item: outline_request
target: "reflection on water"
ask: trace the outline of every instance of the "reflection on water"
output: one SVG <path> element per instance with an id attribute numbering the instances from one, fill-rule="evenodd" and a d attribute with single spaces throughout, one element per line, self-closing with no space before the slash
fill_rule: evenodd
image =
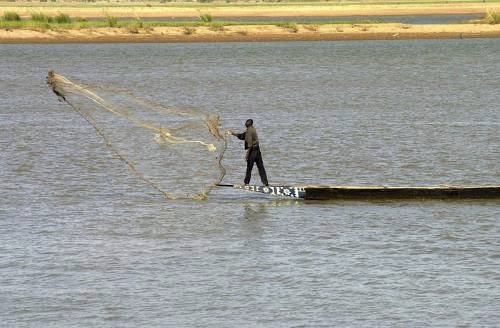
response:
<path id="1" fill-rule="evenodd" d="M 265 217 L 266 204 L 264 203 L 259 203 L 253 206 L 251 205 L 253 204 L 245 204 L 244 209 L 244 218 L 248 220 L 254 221 L 258 221 L 264 217 Z"/>

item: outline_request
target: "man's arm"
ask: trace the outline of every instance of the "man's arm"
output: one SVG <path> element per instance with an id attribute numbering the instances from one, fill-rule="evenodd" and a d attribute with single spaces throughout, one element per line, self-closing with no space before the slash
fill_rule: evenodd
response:
<path id="1" fill-rule="evenodd" d="M 245 157 L 247 161 L 248 161 L 250 150 L 245 139 L 246 135 L 246 132 L 241 133 L 237 133 L 231 130 L 229 130 L 225 132 L 227 133 L 225 134 L 230 135 L 236 136 L 236 137 L 241 140 L 245 140 L 245 148 L 247 151 L 246 150 L 246 155 Z"/>
<path id="2" fill-rule="evenodd" d="M 235 133 L 234 136 L 235 136 L 239 139 L 241 140 L 245 140 L 245 138 L 246 132 L 242 132 L 244 133 Z"/>
<path id="3" fill-rule="evenodd" d="M 231 130 L 229 130 L 225 133 L 238 137 L 237 138 L 241 140 L 245 140 L 245 138 L 246 132 L 241 133 L 237 133 Z"/>

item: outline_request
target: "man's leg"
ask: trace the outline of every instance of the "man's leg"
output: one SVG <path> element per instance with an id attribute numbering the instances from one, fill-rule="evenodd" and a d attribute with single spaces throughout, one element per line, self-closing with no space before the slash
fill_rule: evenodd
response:
<path id="1" fill-rule="evenodd" d="M 267 186 L 268 185 L 268 181 L 266 171 L 263 162 L 262 156 L 260 150 L 256 152 L 257 154 L 255 159 L 256 165 L 257 165 L 260 177 L 263 184 L 263 185 Z"/>
<path id="2" fill-rule="evenodd" d="M 245 184 L 249 184 L 249 183 L 251 179 L 251 174 L 256 157 L 256 151 L 251 151 L 248 157 L 247 163 L 247 167 L 246 174 L 244 181 Z"/>

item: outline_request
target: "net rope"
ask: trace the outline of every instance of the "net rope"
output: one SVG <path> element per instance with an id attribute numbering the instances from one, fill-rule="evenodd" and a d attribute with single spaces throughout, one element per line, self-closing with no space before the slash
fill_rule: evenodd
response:
<path id="1" fill-rule="evenodd" d="M 225 136 L 220 132 L 221 120 L 220 116 L 210 115 L 194 109 L 182 109 L 171 107 L 138 96 L 129 90 L 106 85 L 92 86 L 76 83 L 53 71 L 48 71 L 47 82 L 60 101 L 66 102 L 70 106 L 89 124 L 105 142 L 106 147 L 122 161 L 134 175 L 162 194 L 167 199 L 187 198 L 200 200 L 206 198 L 216 185 L 221 183 L 226 173 L 222 162 L 227 143 Z M 186 182 L 181 182 L 175 175 L 175 170 L 166 163 L 160 163 L 167 158 L 174 158 L 175 168 L 187 168 L 187 177 L 182 177 Z M 152 150 L 143 156 L 133 152 L 133 140 L 129 137 L 135 135 L 143 144 L 135 148 L 141 151 L 145 148 Z M 163 146 L 168 148 L 168 153 L 163 154 Z M 150 167 L 146 169 L 149 160 L 143 157 L 149 157 Z M 160 153 L 152 158 L 150 153 Z M 100 93 L 109 95 L 110 99 Z M 212 160 L 215 153 L 215 162 Z M 216 168 L 214 173 L 214 163 Z"/>

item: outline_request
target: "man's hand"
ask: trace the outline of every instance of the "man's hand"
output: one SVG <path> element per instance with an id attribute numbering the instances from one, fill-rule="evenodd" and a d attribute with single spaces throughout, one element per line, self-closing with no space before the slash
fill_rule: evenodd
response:
<path id="1" fill-rule="evenodd" d="M 233 135 L 234 137 L 235 133 L 231 130 L 228 130 L 224 133 L 229 136 L 229 135 Z"/>

